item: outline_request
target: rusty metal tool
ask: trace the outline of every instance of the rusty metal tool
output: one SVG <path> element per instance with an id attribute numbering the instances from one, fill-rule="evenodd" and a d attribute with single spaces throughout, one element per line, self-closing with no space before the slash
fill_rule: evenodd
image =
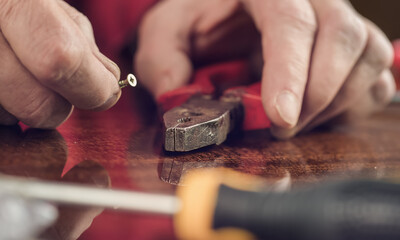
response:
<path id="1" fill-rule="evenodd" d="M 168 151 L 188 151 L 214 144 L 220 144 L 226 140 L 228 134 L 234 127 L 240 123 L 243 116 L 243 112 L 242 107 L 239 101 L 228 101 L 208 99 L 206 96 L 199 95 L 191 98 L 184 104 L 169 111 L 164 114 L 165 134 L 165 149 Z"/>
<path id="2" fill-rule="evenodd" d="M 203 69 L 197 72 L 191 84 L 165 94 L 157 100 L 164 113 L 163 118 L 165 130 L 165 142 L 164 146 L 167 151 L 175 151 L 184 152 L 215 144 L 220 144 L 226 140 L 228 134 L 236 127 L 246 130 L 268 128 L 270 123 L 265 113 L 261 100 L 261 82 L 249 83 L 249 75 L 247 65 L 241 61 L 235 61 L 221 64 Z"/>

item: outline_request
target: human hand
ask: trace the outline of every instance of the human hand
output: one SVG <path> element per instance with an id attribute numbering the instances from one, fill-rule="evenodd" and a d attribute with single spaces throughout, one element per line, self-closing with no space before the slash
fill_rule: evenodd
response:
<path id="1" fill-rule="evenodd" d="M 120 73 L 118 66 L 100 53 L 95 43 L 91 25 L 87 18 L 63 1 L 59 0 L 27 0 L 23 1 L 7 0 L 0 0 L 0 84 L 0 124 L 10 125 L 20 121 L 32 127 L 43 128 L 53 128 L 59 125 L 68 118 L 74 106 L 84 109 L 102 110 L 110 107 L 115 104 L 121 94 L 118 84 Z"/>
<path id="2" fill-rule="evenodd" d="M 340 115 L 363 115 L 380 108 L 390 101 L 394 93 L 394 81 L 389 69 L 394 55 L 390 43 L 382 32 L 372 23 L 357 14 L 347 1 L 327 0 L 267 0 L 263 1 L 251 0 L 170 0 L 161 2 L 152 9 L 143 20 L 139 35 L 139 47 L 135 62 L 136 72 L 156 98 L 165 92 L 184 85 L 190 79 L 193 69 L 192 61 L 222 60 L 252 52 L 260 46 L 264 62 L 262 66 L 262 99 L 265 111 L 273 124 L 272 131 L 277 138 L 288 138 L 305 129 L 309 129 Z"/>

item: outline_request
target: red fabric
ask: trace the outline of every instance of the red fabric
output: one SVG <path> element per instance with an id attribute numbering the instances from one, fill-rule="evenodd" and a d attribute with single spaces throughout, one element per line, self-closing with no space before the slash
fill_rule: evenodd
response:
<path id="1" fill-rule="evenodd" d="M 141 19 L 147 10 L 157 2 L 157 0 L 69 0 L 68 2 L 86 15 L 92 23 L 97 43 L 101 51 L 108 57 L 116 62 L 120 62 L 120 51 L 131 41 L 134 36 Z"/>

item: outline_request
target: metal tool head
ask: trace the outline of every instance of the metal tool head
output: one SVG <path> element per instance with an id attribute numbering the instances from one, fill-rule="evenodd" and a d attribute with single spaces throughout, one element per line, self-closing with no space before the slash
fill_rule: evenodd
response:
<path id="1" fill-rule="evenodd" d="M 189 151 L 210 145 L 216 144 L 220 144 L 225 141 L 228 134 L 233 128 L 238 120 L 240 105 L 238 102 L 227 102 L 209 99 L 208 99 L 203 96 L 194 96 L 183 105 L 174 108 L 164 114 L 163 118 L 165 126 L 165 150 L 170 151 L 177 151 L 182 152 Z"/>

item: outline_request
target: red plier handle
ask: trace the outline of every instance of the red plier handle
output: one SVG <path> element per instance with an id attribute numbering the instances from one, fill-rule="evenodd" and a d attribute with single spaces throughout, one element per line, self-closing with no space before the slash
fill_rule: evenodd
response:
<path id="1" fill-rule="evenodd" d="M 229 62 L 226 62 L 201 69 L 195 73 L 192 83 L 164 94 L 158 99 L 159 106 L 163 113 L 186 102 L 191 97 L 198 94 L 206 95 L 210 95 L 214 98 L 222 97 L 227 94 L 234 94 L 238 97 L 240 97 L 244 110 L 243 129 L 248 130 L 268 128 L 270 126 L 270 122 L 264 111 L 261 99 L 261 84 L 259 81 L 255 83 L 251 83 L 248 65 L 245 61 L 233 61 Z"/>

